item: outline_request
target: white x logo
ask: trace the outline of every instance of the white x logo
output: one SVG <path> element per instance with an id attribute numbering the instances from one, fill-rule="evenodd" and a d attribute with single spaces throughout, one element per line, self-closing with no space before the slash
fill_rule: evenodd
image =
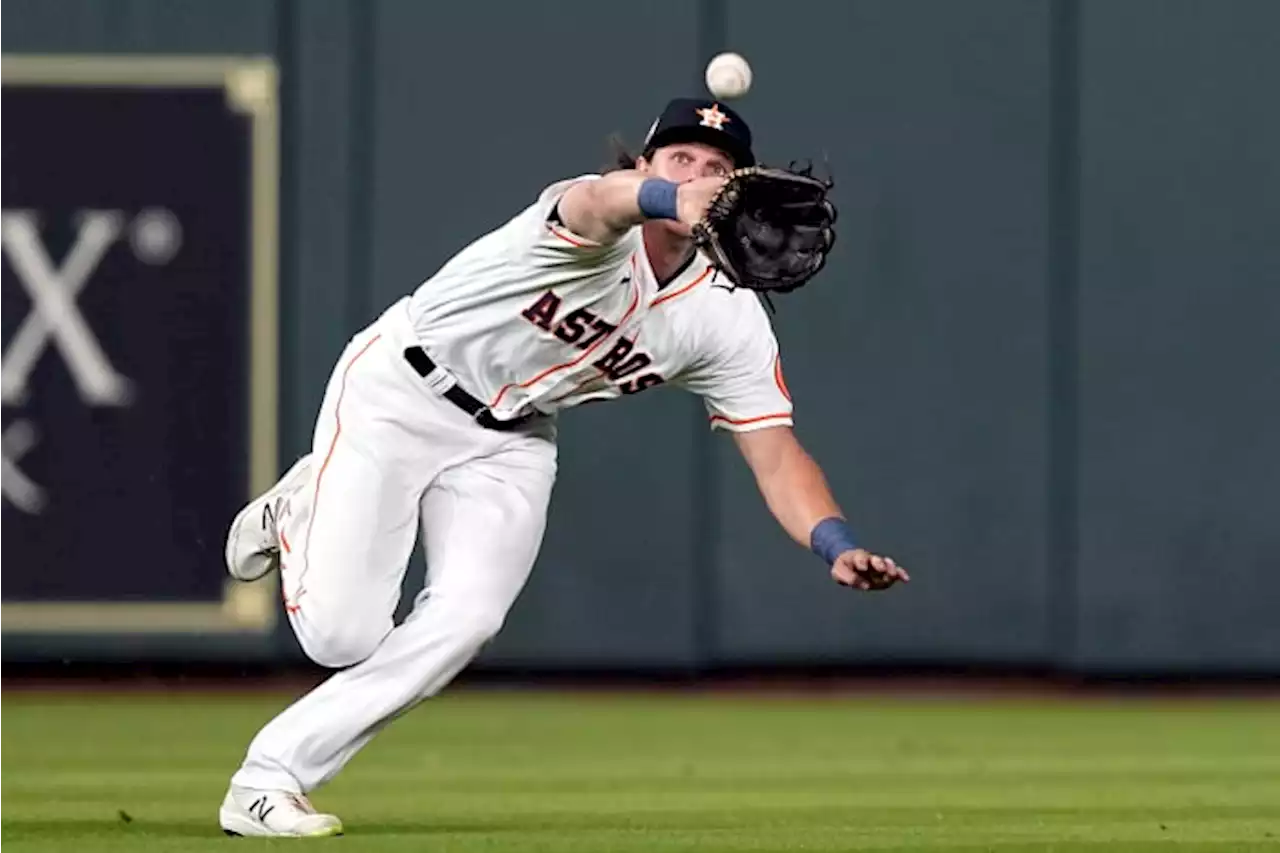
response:
<path id="1" fill-rule="evenodd" d="M 0 508 L 7 501 L 27 514 L 38 515 L 45 507 L 45 494 L 18 466 L 18 462 L 31 448 L 36 446 L 36 429 L 25 420 L 16 420 L 4 432 L 0 432 Z"/>
<path id="2" fill-rule="evenodd" d="M 119 211 L 85 211 L 78 219 L 78 232 L 73 246 L 59 270 L 54 268 L 40 235 L 34 213 L 22 211 L 3 212 L 2 242 L 15 273 L 32 300 L 33 308 L 10 341 L 0 371 L 0 396 L 7 405 L 24 403 L 30 374 L 46 348 L 51 337 L 64 358 L 82 399 L 89 405 L 118 406 L 129 404 L 131 382 L 114 368 L 74 301 L 125 224 L 124 216 Z"/>

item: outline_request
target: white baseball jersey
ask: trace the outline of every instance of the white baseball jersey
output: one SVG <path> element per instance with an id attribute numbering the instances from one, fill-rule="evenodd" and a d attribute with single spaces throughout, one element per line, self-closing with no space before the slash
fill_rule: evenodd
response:
<path id="1" fill-rule="evenodd" d="M 409 302 L 409 315 L 423 348 L 471 394 L 489 405 L 495 416 L 504 420 L 533 410 L 549 413 L 588 402 L 610 399 L 665 384 L 681 386 L 703 398 L 713 427 L 738 431 L 792 423 L 792 402 L 783 380 L 776 336 L 755 294 L 717 284 L 711 265 L 700 253 L 661 290 L 647 258 L 639 226 L 606 246 L 573 233 L 550 217 L 560 197 L 575 181 L 597 179 L 599 175 L 585 175 L 548 186 L 534 203 L 500 227 L 468 245 L 415 291 Z"/>

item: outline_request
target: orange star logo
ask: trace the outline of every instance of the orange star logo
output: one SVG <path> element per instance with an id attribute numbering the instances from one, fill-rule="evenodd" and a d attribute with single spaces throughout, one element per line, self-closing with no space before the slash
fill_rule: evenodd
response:
<path id="1" fill-rule="evenodd" d="M 700 125 L 710 127 L 716 129 L 723 129 L 724 124 L 730 121 L 729 117 L 724 113 L 720 111 L 717 104 L 713 104 L 710 108 L 702 108 L 694 111 L 702 117 Z"/>

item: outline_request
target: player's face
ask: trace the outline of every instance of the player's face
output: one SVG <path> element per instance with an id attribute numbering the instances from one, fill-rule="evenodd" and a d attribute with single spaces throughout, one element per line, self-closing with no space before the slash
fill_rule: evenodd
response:
<path id="1" fill-rule="evenodd" d="M 688 142 L 665 146 L 655 151 L 646 171 L 658 177 L 680 183 L 703 177 L 727 176 L 733 169 L 732 160 L 723 152 L 711 146 L 695 142 Z"/>
<path id="2" fill-rule="evenodd" d="M 640 170 L 654 176 L 681 183 L 704 177 L 726 177 L 733 169 L 732 159 L 718 148 L 695 142 L 670 144 L 656 150 L 651 161 L 640 160 L 637 166 Z M 691 232 L 688 224 L 672 221 L 657 221 L 654 226 L 678 238 L 688 238 Z"/>

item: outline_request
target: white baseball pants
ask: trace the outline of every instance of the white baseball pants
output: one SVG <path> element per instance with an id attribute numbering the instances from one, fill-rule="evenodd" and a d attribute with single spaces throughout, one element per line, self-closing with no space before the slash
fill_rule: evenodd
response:
<path id="1" fill-rule="evenodd" d="M 392 718 L 445 687 L 497 632 L 526 581 L 540 547 L 557 463 L 553 424 L 546 422 L 535 432 L 499 432 L 479 426 L 465 412 L 434 392 L 403 358 L 404 348 L 416 344 L 403 299 L 350 341 L 329 382 L 316 425 L 308 479 L 290 498 L 278 521 L 282 552 L 281 580 L 288 619 L 304 651 L 319 664 L 342 669 L 269 722 L 253 740 L 232 784 L 306 793 L 329 780 Z M 420 522 L 427 561 L 427 582 L 403 624 L 392 622 Z"/>

